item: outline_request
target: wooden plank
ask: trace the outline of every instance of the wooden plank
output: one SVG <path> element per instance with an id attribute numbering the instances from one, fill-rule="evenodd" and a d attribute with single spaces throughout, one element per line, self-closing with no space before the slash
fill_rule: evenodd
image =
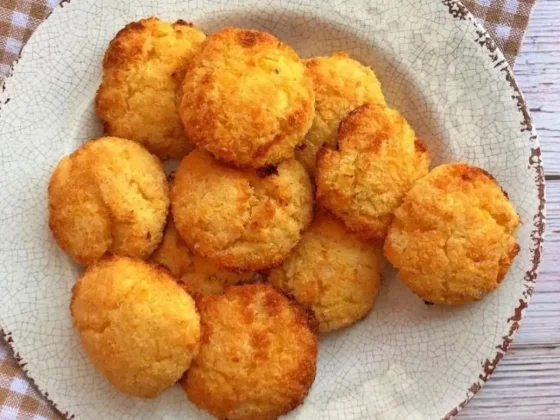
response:
<path id="1" fill-rule="evenodd" d="M 560 26 L 558 22 L 560 15 L 560 0 L 539 0 L 535 6 L 520 54 L 515 65 L 515 74 L 531 110 L 535 126 L 540 139 L 545 167 L 545 174 L 553 176 L 560 176 L 560 117 L 560 64 Z"/>
<path id="2" fill-rule="evenodd" d="M 457 417 L 458 420 L 504 419 L 548 419 L 553 420 L 560 419 L 560 229 L 560 179 L 547 182 L 547 230 L 539 276 L 531 303 L 528 308 L 520 330 L 516 336 L 512 348 L 506 355 L 497 370 L 486 385 Z"/>
<path id="3" fill-rule="evenodd" d="M 535 287 L 535 291 L 521 328 L 514 342 L 517 346 L 560 345 L 560 209 L 560 180 L 548 180 L 547 185 L 547 224 L 543 255 L 539 271 L 539 276 Z"/>
<path id="4" fill-rule="evenodd" d="M 499 420 L 524 419 L 555 420 L 560 418 L 560 347 L 518 347 L 509 351 L 488 383 L 484 387 L 457 417 L 458 420 L 480 420 L 485 419 Z"/>

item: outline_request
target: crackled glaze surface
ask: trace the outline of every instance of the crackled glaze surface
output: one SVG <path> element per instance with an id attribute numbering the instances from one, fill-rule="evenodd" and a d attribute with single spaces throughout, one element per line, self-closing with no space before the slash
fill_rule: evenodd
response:
<path id="1" fill-rule="evenodd" d="M 163 18 L 190 20 L 209 32 L 229 24 L 267 30 L 294 46 L 304 58 L 344 49 L 376 70 L 390 104 L 399 108 L 430 148 L 436 163 L 452 160 L 467 160 L 493 173 L 517 206 L 523 223 L 517 237 L 522 249 L 503 285 L 485 301 L 459 308 L 427 307 L 402 286 L 388 269 L 377 307 L 372 314 L 356 326 L 322 338 L 317 379 L 305 404 L 289 416 L 295 419 L 419 419 L 452 417 L 490 376 L 510 344 L 532 290 L 539 260 L 544 222 L 542 170 L 538 145 L 524 104 L 506 64 L 483 30 L 476 26 L 464 8 L 455 1 L 332 0 L 228 1 L 83 0 L 72 2 L 55 11 L 30 40 L 0 96 L 0 154 L 2 185 L 0 196 L 0 324 L 29 376 L 66 417 L 131 419 L 176 418 L 209 419 L 187 402 L 178 386 L 149 402 L 118 395 L 88 362 L 71 327 L 68 309 L 70 290 L 79 272 L 51 239 L 47 224 L 46 189 L 50 173 L 62 155 L 68 154 L 87 139 L 100 134 L 100 126 L 93 113 L 93 97 L 100 81 L 101 57 L 113 34 L 128 21 L 155 14 Z"/>

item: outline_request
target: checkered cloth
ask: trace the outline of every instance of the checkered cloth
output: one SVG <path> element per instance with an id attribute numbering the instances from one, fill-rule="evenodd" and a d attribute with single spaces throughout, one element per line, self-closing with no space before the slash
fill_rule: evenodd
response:
<path id="1" fill-rule="evenodd" d="M 60 418 L 53 408 L 42 398 L 26 377 L 21 368 L 12 356 L 7 346 L 2 342 L 0 345 L 0 419 L 5 420 L 48 420 Z"/>
<path id="2" fill-rule="evenodd" d="M 0 420 L 35 420 L 58 419 L 59 416 L 28 381 L 4 343 L 0 342 Z M 463 0 L 463 2 L 476 17 L 483 23 L 505 55 L 509 63 L 513 65 L 521 45 L 523 34 L 527 26 L 531 10 L 536 0 Z M 60 0 L 0 0 L 0 81 L 8 74 L 12 63 L 18 56 L 22 47 L 36 28 L 50 13 L 52 9 L 57 6 Z"/>
<path id="3" fill-rule="evenodd" d="M 504 54 L 510 65 L 513 66 L 520 49 L 524 33 L 528 24 L 529 19 L 532 8 L 537 0 L 463 0 L 464 5 L 468 7 L 471 12 L 486 28 Z"/>

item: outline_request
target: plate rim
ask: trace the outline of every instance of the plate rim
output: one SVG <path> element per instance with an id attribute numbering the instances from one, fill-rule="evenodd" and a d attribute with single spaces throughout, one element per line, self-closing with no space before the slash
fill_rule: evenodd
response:
<path id="1" fill-rule="evenodd" d="M 492 359 L 487 359 L 482 365 L 478 378 L 465 392 L 466 398 L 458 403 L 443 416 L 441 420 L 451 420 L 459 413 L 486 384 L 509 349 L 525 315 L 525 311 L 530 302 L 538 275 L 539 267 L 542 257 L 546 220 L 545 175 L 541 155 L 540 144 L 527 103 L 515 77 L 513 69 L 507 61 L 504 55 L 484 26 L 469 10 L 460 0 L 438 0 L 454 19 L 471 22 L 478 37 L 475 41 L 487 53 L 499 74 L 503 74 L 511 89 L 512 93 L 511 99 L 515 101 L 518 111 L 523 118 L 520 130 L 529 133 L 529 142 L 530 153 L 528 168 L 534 171 L 534 181 L 537 191 L 538 211 L 534 218 L 530 235 L 530 240 L 534 246 L 530 248 L 531 260 L 531 266 L 524 274 L 523 279 L 525 287 L 519 302 L 508 319 L 509 329 L 508 334 L 502 337 L 502 342 L 496 346 L 496 352 Z M 27 363 L 17 350 L 17 346 L 12 337 L 12 333 L 3 327 L 0 318 L 0 335 L 10 350 L 11 354 L 29 382 L 55 411 L 58 415 L 68 420 L 75 419 L 77 415 L 62 410 L 54 400 L 50 399 L 48 391 L 44 391 L 35 381 L 26 368 Z M 27 42 L 22 48 L 11 66 L 7 75 L 0 84 L 0 91 L 4 92 L 6 81 L 13 77 L 19 60 L 26 51 Z M 62 13 L 62 9 L 72 5 L 70 0 L 61 0 L 38 26 L 30 37 L 33 37 L 38 28 L 55 13 Z M 9 101 L 9 96 L 0 106 L 0 117 L 2 109 Z"/>
<path id="2" fill-rule="evenodd" d="M 513 92 L 511 98 L 515 101 L 519 112 L 522 116 L 521 131 L 530 133 L 530 154 L 528 167 L 535 171 L 534 182 L 537 190 L 538 206 L 538 211 L 533 221 L 533 228 L 529 235 L 534 247 L 529 251 L 532 255 L 530 268 L 525 273 L 523 277 L 525 288 L 519 302 L 506 322 L 510 325 L 508 334 L 502 337 L 502 342 L 496 346 L 496 352 L 492 359 L 488 359 L 482 364 L 479 379 L 472 384 L 466 392 L 466 398 L 460 402 L 445 415 L 441 420 L 451 420 L 467 405 L 488 381 L 509 349 L 524 317 L 525 311 L 530 302 L 538 275 L 538 271 L 542 256 L 546 219 L 545 178 L 541 155 L 540 144 L 527 103 L 514 75 L 513 69 L 506 59 L 503 53 L 486 29 L 460 0 L 440 0 L 454 18 L 460 20 L 466 20 L 472 23 L 478 36 L 476 41 L 489 55 L 495 68 L 499 68 L 498 72 L 504 74 L 505 78 Z"/>

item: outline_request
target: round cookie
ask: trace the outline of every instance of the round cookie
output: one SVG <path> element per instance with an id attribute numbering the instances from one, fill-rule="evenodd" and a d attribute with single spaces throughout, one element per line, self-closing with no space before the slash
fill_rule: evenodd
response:
<path id="1" fill-rule="evenodd" d="M 268 33 L 236 28 L 225 28 L 208 37 L 184 80 L 180 112 L 187 136 L 195 145 L 209 151 L 218 159 L 239 167 L 251 167 L 256 168 L 272 165 L 294 157 L 294 147 L 301 143 L 312 122 L 314 111 L 314 95 L 312 83 L 304 65 L 293 49 Z"/>
<path id="2" fill-rule="evenodd" d="M 72 290 L 71 312 L 74 326 L 78 330 L 83 347 L 96 368 L 120 391 L 130 395 L 147 398 L 154 397 L 167 388 L 175 384 L 188 368 L 198 349 L 200 337 L 200 320 L 193 299 L 166 272 L 144 262 L 126 257 L 112 257 L 100 261 L 88 267 Z"/>
<path id="3" fill-rule="evenodd" d="M 366 103 L 375 103 L 386 104 L 378 79 L 372 69 L 351 58 L 344 52 L 338 52 L 329 56 L 315 57 L 305 61 L 306 66 L 313 81 L 315 96 L 315 114 L 312 126 L 305 137 L 305 142 L 296 149 L 296 157 L 313 177 L 315 172 L 316 156 L 319 149 L 324 145 L 329 148 L 334 149 L 336 145 L 336 135 L 340 122 L 349 112 Z"/>
<path id="4" fill-rule="evenodd" d="M 285 161 L 270 172 L 234 169 L 220 164 L 207 153 L 198 148 L 183 159 L 176 173 L 171 192 L 172 212 L 177 229 L 187 245 L 196 253 L 209 258 L 230 269 L 245 271 L 257 271 L 280 264 L 288 255 L 301 238 L 301 231 L 307 227 L 312 218 L 312 189 L 306 170 L 295 160 Z"/>
<path id="5" fill-rule="evenodd" d="M 317 337 L 314 332 L 314 321 L 312 315 L 267 284 L 232 286 L 222 295 L 205 296 L 198 303 L 201 315 L 202 338 L 200 350 L 185 378 L 181 381 L 188 397 L 196 406 L 209 412 L 218 418 L 236 420 L 274 419 L 289 412 L 302 403 L 315 378 L 318 347 Z"/>
<path id="6" fill-rule="evenodd" d="M 204 33 L 182 20 L 172 23 L 165 22 L 153 17 L 131 23 L 121 30 L 110 43 L 103 61 L 103 79 L 96 98 L 96 111 L 109 135 L 126 138 L 139 142 L 151 152 L 163 159 L 170 158 L 180 158 L 193 148 L 186 139 L 177 108 L 177 91 L 182 81 L 186 68 L 205 37 Z"/>
<path id="7" fill-rule="evenodd" d="M 256 274 L 251 272 L 237 273 L 226 269 L 209 259 L 192 253 L 180 236 L 172 220 L 170 220 L 164 232 L 162 243 L 149 260 L 154 263 L 165 267 L 191 295 L 196 296 L 211 294 L 220 294 L 229 286 L 241 283 L 247 283 L 253 281 Z"/>
<path id="8" fill-rule="evenodd" d="M 373 307 L 377 297 L 381 281 L 380 267 L 378 250 L 371 244 L 348 232 L 342 223 L 324 214 L 317 214 L 308 230 L 303 234 L 302 239 L 295 252 L 278 268 L 271 270 L 268 281 L 277 288 L 292 296 L 301 304 L 313 311 L 319 323 L 319 331 L 323 333 L 342 328 L 352 324 L 366 316 Z"/>
<path id="9" fill-rule="evenodd" d="M 462 163 L 440 165 L 415 184 L 405 197 L 401 206 L 397 209 L 384 246 L 384 254 L 398 270 L 400 278 L 413 292 L 426 301 L 441 304 L 460 304 L 478 300 L 498 287 L 520 249 L 514 236 L 520 221 L 515 209 L 491 175 L 479 168 Z"/>
<path id="10" fill-rule="evenodd" d="M 133 141 L 110 137 L 90 140 L 75 152 L 61 160 L 52 174 L 48 189 L 49 215 L 49 224 L 54 237 L 61 248 L 79 263 L 87 265 L 109 253 L 141 258 L 147 258 L 159 244 L 166 221 L 169 202 L 167 180 L 160 161 L 141 146 Z"/>
<path id="11" fill-rule="evenodd" d="M 398 112 L 383 105 L 373 104 L 365 104 L 348 114 L 341 123 L 338 134 L 338 151 L 322 147 L 318 153 L 316 171 L 316 195 L 318 202 L 336 216 L 340 218 L 351 231 L 358 232 L 366 239 L 383 240 L 392 219 L 392 213 L 399 205 L 405 193 L 411 188 L 415 181 L 428 173 L 430 161 L 430 156 L 421 140 L 416 138 L 413 130 Z"/>

